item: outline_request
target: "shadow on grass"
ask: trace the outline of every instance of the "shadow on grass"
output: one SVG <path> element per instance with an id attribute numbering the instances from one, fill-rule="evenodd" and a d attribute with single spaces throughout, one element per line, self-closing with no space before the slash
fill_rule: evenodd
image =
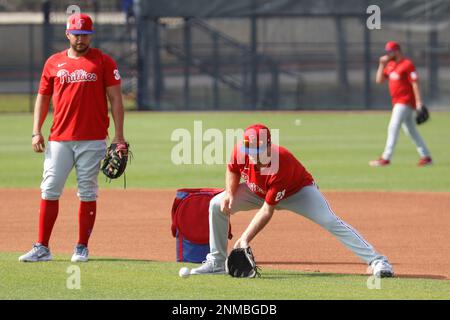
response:
<path id="1" fill-rule="evenodd" d="M 154 260 L 135 259 L 117 258 L 90 258 L 89 261 L 96 262 L 133 262 L 144 263 L 148 263 L 159 262 Z"/>
<path id="2" fill-rule="evenodd" d="M 368 277 L 372 274 L 351 274 L 329 273 L 323 273 L 319 272 L 309 273 L 304 273 L 300 272 L 296 273 L 292 272 L 293 273 L 273 274 L 265 274 L 263 270 L 261 277 L 265 279 L 270 279 L 270 280 L 274 279 L 279 280 L 279 279 L 300 278 L 319 278 L 326 277 L 339 278 L 353 276 L 364 277 Z M 449 281 L 448 277 L 441 275 L 419 274 L 414 275 L 410 274 L 397 274 L 392 278 L 383 278 L 386 279 L 416 279 L 439 280 L 445 280 Z"/>
<path id="3" fill-rule="evenodd" d="M 406 274 L 397 274 L 396 273 L 395 278 L 410 279 L 426 279 L 445 280 L 449 280 L 446 276 L 438 275 L 426 275 L 428 274 L 423 275 L 417 274 L 418 275 Z"/>
<path id="4" fill-rule="evenodd" d="M 327 278 L 325 277 L 339 278 L 351 276 L 363 276 L 359 274 L 353 275 L 348 274 L 328 273 L 322 273 L 318 272 L 312 273 L 300 273 L 302 272 L 294 273 L 270 274 L 265 274 L 263 271 L 261 274 L 261 278 L 263 279 L 274 280 L 286 279 L 301 278 L 305 279 L 306 278 Z"/>
<path id="5" fill-rule="evenodd" d="M 138 259 L 116 258 L 101 258 L 99 257 L 91 258 L 90 257 L 88 262 L 71 262 L 71 258 L 68 256 L 69 257 L 59 256 L 54 256 L 52 261 L 38 262 L 41 263 L 67 263 L 76 264 L 80 265 L 89 264 L 89 262 L 101 263 L 104 262 L 117 262 L 130 263 L 128 262 L 135 263 L 151 263 L 158 262 L 160 261 L 150 260 Z M 27 262 L 24 264 L 34 264 L 37 262 Z"/>
<path id="6" fill-rule="evenodd" d="M 301 261 L 258 261 L 257 264 L 260 265 L 361 265 L 365 266 L 366 264 L 365 263 L 357 262 L 321 262 Z"/>

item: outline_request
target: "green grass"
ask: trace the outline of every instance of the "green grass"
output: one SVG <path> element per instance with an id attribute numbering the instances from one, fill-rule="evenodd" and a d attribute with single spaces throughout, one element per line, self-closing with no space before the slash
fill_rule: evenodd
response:
<path id="1" fill-rule="evenodd" d="M 28 112 L 33 109 L 33 106 L 35 101 L 35 97 L 23 94 L 0 94 L 0 112 Z"/>
<path id="2" fill-rule="evenodd" d="M 149 261 L 94 258 L 87 264 L 78 264 L 80 271 L 80 289 L 67 289 L 67 280 L 74 274 L 66 272 L 71 265 L 68 256 L 56 256 L 54 261 L 43 263 L 20 263 L 16 260 L 19 254 L 7 253 L 0 253 L 0 299 L 172 299 L 272 299 L 397 299 L 450 299 L 450 282 L 441 280 L 395 278 L 391 279 L 381 279 L 380 289 L 368 290 L 367 285 L 368 276 L 300 272 L 263 269 L 261 278 L 251 279 L 238 279 L 223 275 L 193 276 L 186 279 L 179 278 L 178 269 L 183 265 L 194 266 L 189 264 L 155 262 Z"/>
<path id="3" fill-rule="evenodd" d="M 269 127 L 280 129 L 280 142 L 294 153 L 311 172 L 322 189 L 385 190 L 450 191 L 450 153 L 446 137 L 450 137 L 450 112 L 434 112 L 430 122 L 419 128 L 432 153 L 435 161 L 435 166 L 424 168 L 416 168 L 418 155 L 413 144 L 402 131 L 393 161 L 392 166 L 385 168 L 369 168 L 368 161 L 379 156 L 384 146 L 390 113 L 360 113 L 264 112 L 252 112 L 154 113 L 127 112 L 126 117 L 126 137 L 131 143 L 134 157 L 127 170 L 127 185 L 132 188 L 151 188 L 206 187 L 223 186 L 224 165 L 174 165 L 171 160 L 171 150 L 178 142 L 171 141 L 171 133 L 178 128 L 186 128 L 193 134 L 195 120 L 203 120 L 203 132 L 209 128 L 218 128 L 224 133 L 226 128 L 242 128 L 251 123 L 260 122 L 266 123 Z M 0 187 L 27 187 L 37 188 L 41 180 L 43 160 L 43 155 L 33 153 L 30 148 L 32 121 L 32 115 L 27 113 L 15 114 L 0 114 Z M 100 175 L 100 187 L 113 188 L 122 188 L 122 181 L 115 181 L 109 185 Z M 73 171 L 66 185 L 71 188 L 77 185 Z M 49 130 L 50 122 L 48 118 L 43 129 L 47 136 Z M 296 119 L 300 119 L 301 125 L 294 124 Z M 227 160 L 229 155 L 224 155 L 223 160 Z M 204 147 L 209 143 L 203 142 Z"/>
<path id="4" fill-rule="evenodd" d="M 280 142 L 294 153 L 311 172 L 322 189 L 450 191 L 450 153 L 446 137 L 450 137 L 450 112 L 433 112 L 431 121 L 420 129 L 433 154 L 436 163 L 433 167 L 419 168 L 415 166 L 418 156 L 412 143 L 402 133 L 391 168 L 370 168 L 366 163 L 379 155 L 384 146 L 389 113 L 320 113 L 302 112 L 282 113 L 270 112 L 238 113 L 234 112 L 174 113 L 146 113 L 128 112 L 126 116 L 126 136 L 132 146 L 134 157 L 127 170 L 127 185 L 133 188 L 166 188 L 223 186 L 224 165 L 173 165 L 170 152 L 177 142 L 171 141 L 171 133 L 178 128 L 188 129 L 193 135 L 194 120 L 203 120 L 203 131 L 209 128 L 217 128 L 224 132 L 228 128 L 242 128 L 253 122 L 265 122 L 269 127 L 280 129 Z M 449 281 L 438 280 L 396 278 L 382 280 L 382 290 L 368 290 L 366 284 L 367 276 L 309 273 L 264 269 L 260 279 L 235 279 L 224 276 L 209 276 L 180 279 L 176 273 L 182 264 L 99 258 L 81 266 L 81 290 L 66 289 L 67 268 L 71 265 L 67 256 L 56 256 L 56 261 L 39 264 L 22 264 L 17 262 L 18 254 L 0 253 L 0 299 L 253 299 L 450 299 Z M 43 155 L 31 152 L 30 142 L 32 115 L 26 113 L 14 114 L 2 113 L 0 117 L 0 188 L 38 188 L 42 177 Z M 101 188 L 122 188 L 122 180 L 107 184 L 100 175 Z M 65 186 L 77 186 L 73 171 Z M 48 134 L 50 123 L 48 118 L 43 131 Z M 297 118 L 302 124 L 295 125 Z"/>
<path id="5" fill-rule="evenodd" d="M 17 113 L 26 112 L 30 112 L 30 110 L 33 110 L 36 97 L 35 93 L 34 95 L 23 94 L 0 94 L 0 113 L 12 112 Z M 131 96 L 124 96 L 123 100 L 125 109 L 130 110 L 135 110 L 135 99 Z"/>

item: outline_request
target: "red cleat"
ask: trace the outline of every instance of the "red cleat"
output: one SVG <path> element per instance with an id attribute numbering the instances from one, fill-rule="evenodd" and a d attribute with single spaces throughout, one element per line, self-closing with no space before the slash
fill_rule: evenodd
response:
<path id="1" fill-rule="evenodd" d="M 379 167 L 386 166 L 390 164 L 390 160 L 382 159 L 384 158 L 378 158 L 380 159 L 370 161 L 369 164 L 370 166 L 375 167 Z"/>
<path id="2" fill-rule="evenodd" d="M 423 157 L 425 158 L 421 158 L 417 164 L 419 166 L 425 166 L 432 165 L 433 163 L 432 158 L 430 157 Z"/>

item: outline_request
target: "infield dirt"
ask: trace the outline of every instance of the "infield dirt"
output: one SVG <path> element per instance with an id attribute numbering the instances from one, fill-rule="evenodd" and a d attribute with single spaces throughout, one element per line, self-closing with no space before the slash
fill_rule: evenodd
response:
<path id="1" fill-rule="evenodd" d="M 426 192 L 363 192 L 329 191 L 324 193 L 335 213 L 355 228 L 379 251 L 389 257 L 398 276 L 405 277 L 450 279 L 450 218 L 450 193 Z M 146 190 L 132 189 L 122 190 L 104 189 L 99 192 L 97 220 L 90 243 L 90 252 L 92 256 L 168 261 L 175 261 L 175 240 L 171 234 L 171 207 L 176 190 Z M 353 274 L 365 274 L 367 266 L 342 245 L 329 233 L 305 218 L 286 211 L 276 211 L 272 221 L 254 241 L 252 246 L 257 262 L 263 268 L 268 268 Z M 29 250 L 37 237 L 38 211 L 40 193 L 38 189 L 1 189 L 0 194 L 1 207 L 0 212 L 0 251 L 21 253 Z M 60 213 L 54 229 L 50 245 L 52 252 L 70 254 L 77 240 L 78 230 L 78 200 L 75 189 L 67 189 L 60 201 Z M 254 211 L 238 213 L 231 218 L 233 238 L 229 245 L 238 238 L 253 216 Z"/>

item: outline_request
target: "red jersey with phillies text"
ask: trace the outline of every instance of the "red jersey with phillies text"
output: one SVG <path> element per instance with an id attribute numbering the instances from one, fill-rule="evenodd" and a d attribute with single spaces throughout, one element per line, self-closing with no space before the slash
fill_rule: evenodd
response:
<path id="1" fill-rule="evenodd" d="M 270 205 L 276 205 L 282 200 L 294 194 L 304 187 L 313 184 L 313 177 L 295 157 L 295 156 L 286 149 L 280 146 L 272 145 L 271 157 L 272 161 L 278 156 L 278 165 L 275 170 L 271 170 L 269 174 L 262 174 L 262 169 L 256 169 L 254 164 L 252 164 L 248 156 L 241 153 L 237 144 L 233 151 L 228 168 L 231 172 L 239 173 L 247 185 L 253 193 L 262 198 Z"/>
<path id="2" fill-rule="evenodd" d="M 68 57 L 68 49 L 53 55 L 46 61 L 40 82 L 39 93 L 43 95 L 53 95 L 54 117 L 49 139 L 51 141 L 94 140 L 102 140 L 106 138 L 109 125 L 108 109 L 106 93 L 106 88 L 117 85 L 121 83 L 120 76 L 115 61 L 109 56 L 94 48 L 90 48 L 85 55 L 76 59 Z"/>
<path id="3" fill-rule="evenodd" d="M 384 71 L 384 75 L 389 79 L 389 88 L 392 100 L 392 104 L 394 105 L 397 103 L 405 104 L 410 106 L 415 109 L 416 105 L 415 98 L 412 86 L 413 82 L 417 81 L 418 77 L 415 67 L 411 60 L 407 59 L 403 59 L 398 62 L 390 60 L 385 67 Z"/>

